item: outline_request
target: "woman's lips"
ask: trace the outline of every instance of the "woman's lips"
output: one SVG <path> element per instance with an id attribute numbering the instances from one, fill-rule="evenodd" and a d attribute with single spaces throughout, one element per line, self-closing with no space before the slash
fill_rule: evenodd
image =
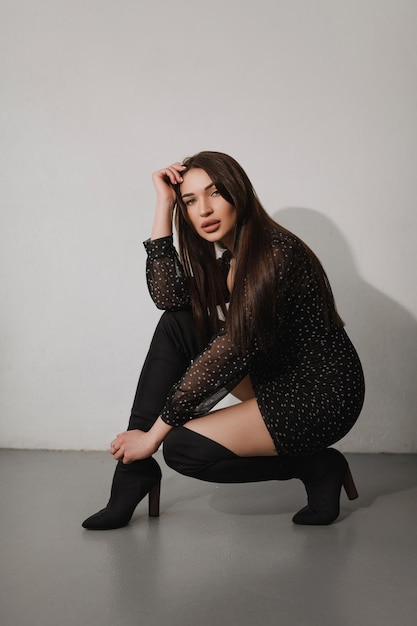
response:
<path id="1" fill-rule="evenodd" d="M 211 233 L 216 231 L 219 228 L 220 224 L 220 220 L 207 220 L 201 224 L 201 228 L 207 233 Z"/>

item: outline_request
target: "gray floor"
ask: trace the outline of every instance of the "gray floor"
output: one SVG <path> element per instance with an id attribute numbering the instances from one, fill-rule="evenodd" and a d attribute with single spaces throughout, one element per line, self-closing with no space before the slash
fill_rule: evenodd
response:
<path id="1" fill-rule="evenodd" d="M 114 461 L 107 453 L 46 452 L 1 450 L 0 454 L 0 521 L 1 539 L 0 624 L 7 626 L 123 626 L 204 625 L 360 626 L 364 625 L 415 626 L 417 619 L 417 455 L 348 455 L 361 496 L 353 503 L 342 497 L 342 513 L 337 523 L 327 527 L 297 527 L 290 522 L 292 513 L 305 503 L 304 489 L 298 481 L 237 485 L 214 485 L 182 477 L 164 467 L 161 518 L 147 519 L 145 502 L 140 504 L 129 527 L 115 531 L 91 532 L 81 529 L 80 521 L 106 503 Z"/>

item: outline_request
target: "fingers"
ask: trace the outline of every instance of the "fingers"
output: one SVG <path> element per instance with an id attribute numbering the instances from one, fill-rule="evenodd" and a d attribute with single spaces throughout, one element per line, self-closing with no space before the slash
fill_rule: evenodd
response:
<path id="1" fill-rule="evenodd" d="M 116 461 L 121 461 L 125 464 L 129 464 L 137 460 L 150 457 L 156 450 L 152 438 L 150 439 L 147 433 L 145 433 L 139 430 L 132 430 L 130 431 L 126 431 L 118 435 L 110 444 L 110 452 Z"/>
<path id="2" fill-rule="evenodd" d="M 119 435 L 111 442 L 110 447 L 110 452 L 114 457 L 115 459 L 119 460 L 120 456 L 123 457 L 122 444 L 122 443 L 119 439 L 120 435 Z"/>
<path id="3" fill-rule="evenodd" d="M 121 433 L 110 443 L 110 452 L 113 456 L 115 460 L 119 461 L 119 460 L 126 464 L 128 464 L 132 462 L 126 451 L 126 444 L 128 443 L 128 439 L 126 436 L 128 431 L 123 432 L 125 433 Z"/>
<path id="4" fill-rule="evenodd" d="M 123 462 L 124 455 L 124 451 L 122 447 L 121 446 L 113 455 L 114 459 L 117 460 L 122 460 Z"/>
<path id="5" fill-rule="evenodd" d="M 180 184 L 183 180 L 182 174 L 186 168 L 186 167 L 179 162 L 173 164 L 154 173 L 153 178 L 155 182 L 162 179 L 166 182 L 170 181 L 171 185 L 175 185 Z"/>
<path id="6" fill-rule="evenodd" d="M 125 446 L 123 445 L 118 446 L 120 447 L 115 447 L 112 442 L 110 450 L 115 460 L 119 461 L 119 460 L 125 463 L 129 462 L 125 459 Z"/>

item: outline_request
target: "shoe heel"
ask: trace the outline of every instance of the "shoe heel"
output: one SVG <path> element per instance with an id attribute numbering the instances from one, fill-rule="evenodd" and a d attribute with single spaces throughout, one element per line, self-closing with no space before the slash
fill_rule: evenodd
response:
<path id="1" fill-rule="evenodd" d="M 158 481 L 151 489 L 149 492 L 148 501 L 148 513 L 150 517 L 159 517 L 160 511 L 160 497 L 161 481 Z"/>
<path id="2" fill-rule="evenodd" d="M 351 500 L 357 499 L 359 495 L 354 482 L 351 472 L 349 467 L 348 467 L 343 481 L 343 485 L 346 492 L 348 498 Z"/>

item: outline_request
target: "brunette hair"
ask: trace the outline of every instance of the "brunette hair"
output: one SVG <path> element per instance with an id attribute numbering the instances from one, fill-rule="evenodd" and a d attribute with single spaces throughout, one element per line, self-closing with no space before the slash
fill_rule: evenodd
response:
<path id="1" fill-rule="evenodd" d="M 232 342 L 238 350 L 245 351 L 255 340 L 261 349 L 266 349 L 275 336 L 276 292 L 276 266 L 282 259 L 274 258 L 271 243 L 271 232 L 289 232 L 270 217 L 262 206 L 245 171 L 232 157 L 220 152 L 204 151 L 184 160 L 183 164 L 188 170 L 200 168 L 206 172 L 223 198 L 237 209 L 237 219 L 235 229 L 233 254 L 235 259 L 234 280 L 229 309 L 226 317 L 226 304 L 228 294 L 223 281 L 219 280 L 219 270 L 215 244 L 201 238 L 195 231 L 188 218 L 187 209 L 178 189 L 175 220 L 178 237 L 180 257 L 189 286 L 194 317 L 202 345 L 220 329 L 219 308 L 226 319 L 226 329 L 230 335 Z M 306 244 L 301 242 L 307 251 L 316 270 L 323 297 L 324 318 L 327 324 L 344 325 L 337 313 L 328 280 L 319 260 Z"/>

